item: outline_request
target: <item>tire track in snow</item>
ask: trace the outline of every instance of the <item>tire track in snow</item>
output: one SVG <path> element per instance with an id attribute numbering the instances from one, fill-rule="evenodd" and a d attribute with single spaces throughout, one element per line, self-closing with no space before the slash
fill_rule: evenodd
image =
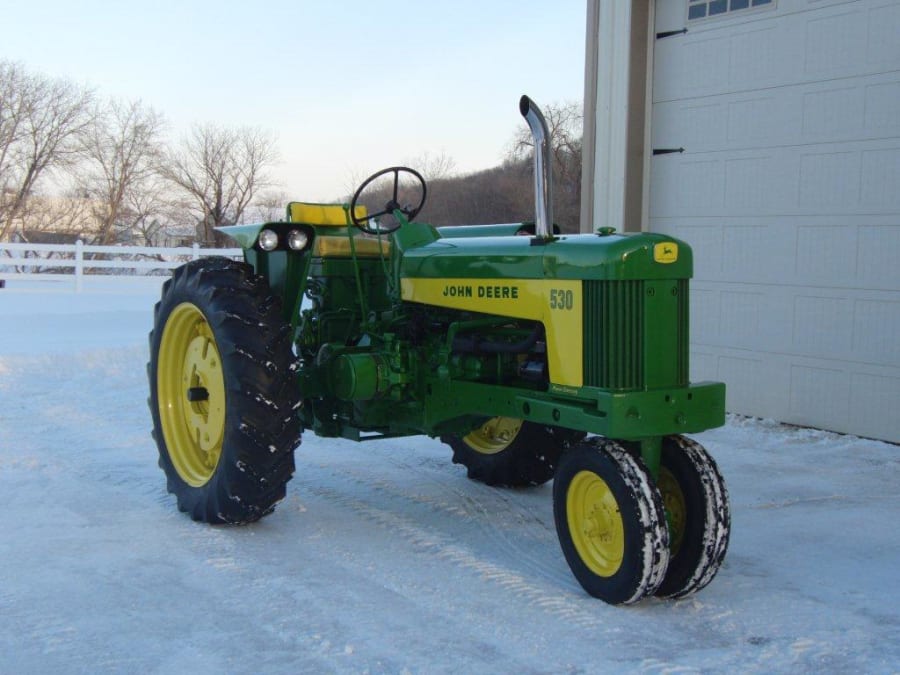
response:
<path id="1" fill-rule="evenodd" d="M 388 479 L 342 465 L 339 470 L 321 463 L 316 466 L 329 473 L 329 481 L 332 485 L 335 479 L 345 481 L 391 498 L 424 507 L 430 512 L 451 515 L 457 523 L 461 521 L 475 525 L 495 551 L 515 560 L 518 567 L 554 584 L 567 587 L 571 582 L 571 576 L 562 556 L 552 521 L 547 522 L 534 513 L 533 507 L 511 489 L 489 487 L 465 479 L 463 489 L 454 485 L 459 479 L 449 468 L 449 463 L 434 470 L 407 462 L 394 462 L 390 456 L 383 459 L 394 469 L 402 469 L 405 475 L 413 473 L 441 492 L 438 496 L 427 495 L 421 490 L 413 492 L 398 485 Z M 312 489 L 321 484 L 322 480 L 310 481 L 306 475 L 303 480 L 297 482 Z M 551 560 L 535 553 L 541 551 L 551 551 L 558 554 L 558 560 Z"/>
<path id="2" fill-rule="evenodd" d="M 475 573 L 479 578 L 517 594 L 517 599 L 554 617 L 565 620 L 571 625 L 586 629 L 599 628 L 603 625 L 598 617 L 583 609 L 569 597 L 559 595 L 558 591 L 549 591 L 502 565 L 481 559 L 471 550 L 446 536 L 413 522 L 406 518 L 350 496 L 333 488 L 308 485 L 307 489 L 312 494 L 340 506 L 348 508 L 381 528 L 399 536 L 424 555 Z"/>

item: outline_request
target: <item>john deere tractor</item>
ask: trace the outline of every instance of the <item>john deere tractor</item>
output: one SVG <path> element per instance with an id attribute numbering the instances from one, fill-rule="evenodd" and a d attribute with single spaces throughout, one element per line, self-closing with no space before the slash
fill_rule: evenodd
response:
<path id="1" fill-rule="evenodd" d="M 284 496 L 302 431 L 360 441 L 416 435 L 439 437 L 474 481 L 515 488 L 553 482 L 554 518 L 562 551 L 576 579 L 588 593 L 612 604 L 633 603 L 648 595 L 679 598 L 706 586 L 724 559 L 730 532 L 729 496 L 713 458 L 687 435 L 724 424 L 724 383 L 689 381 L 689 285 L 693 255 L 686 243 L 656 233 L 618 234 L 604 226 L 589 234 L 561 235 L 553 224 L 548 132 L 541 111 L 525 96 L 519 106 L 535 137 L 535 223 L 437 228 L 416 219 L 426 200 L 426 181 L 413 169 L 392 166 L 366 179 L 345 206 L 290 202 L 284 221 L 220 228 L 244 248 L 244 262 L 218 257 L 195 260 L 177 269 L 163 287 L 150 338 L 150 407 L 161 466 L 180 509 L 196 520 L 211 523 L 250 523 L 268 514 Z"/>

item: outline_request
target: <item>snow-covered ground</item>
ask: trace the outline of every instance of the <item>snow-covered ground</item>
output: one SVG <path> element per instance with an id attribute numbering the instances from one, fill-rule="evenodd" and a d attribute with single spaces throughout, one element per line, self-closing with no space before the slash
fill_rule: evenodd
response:
<path id="1" fill-rule="evenodd" d="M 550 485 L 528 490 L 496 490 L 468 480 L 439 441 L 417 438 L 357 444 L 306 436 L 296 453 L 297 471 L 285 499 L 271 516 L 250 527 L 200 526 L 178 512 L 158 468 L 146 403 L 146 339 L 157 289 L 120 284 L 104 292 L 76 293 L 20 289 L 12 282 L 0 292 L 0 673 L 471 673 L 900 672 L 900 448 L 888 444 L 742 418 L 698 437 L 717 459 L 731 491 L 734 527 L 728 557 L 716 580 L 694 597 L 679 602 L 648 600 L 629 608 L 613 608 L 586 596 L 570 574 L 555 538 Z"/>

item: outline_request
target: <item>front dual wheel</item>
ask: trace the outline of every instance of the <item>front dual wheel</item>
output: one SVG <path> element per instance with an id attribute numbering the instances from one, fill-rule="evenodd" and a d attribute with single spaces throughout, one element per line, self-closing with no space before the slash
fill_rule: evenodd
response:
<path id="1" fill-rule="evenodd" d="M 718 571 L 727 549 L 730 521 L 727 492 L 713 460 L 702 447 L 686 438 L 676 436 L 664 439 L 659 480 L 655 484 L 642 462 L 620 445 L 607 439 L 592 438 L 574 447 L 563 456 L 554 483 L 554 515 L 561 547 L 574 576 L 588 593 L 611 604 L 631 604 L 648 595 L 679 598 L 697 591 L 709 583 Z"/>
<path id="2" fill-rule="evenodd" d="M 576 579 L 589 594 L 612 604 L 631 604 L 654 592 L 662 582 L 669 560 L 669 540 L 662 500 L 642 464 L 617 443 L 599 438 L 591 438 L 576 446 L 564 455 L 557 472 L 553 488 L 554 517 L 559 540 L 565 557 Z"/>

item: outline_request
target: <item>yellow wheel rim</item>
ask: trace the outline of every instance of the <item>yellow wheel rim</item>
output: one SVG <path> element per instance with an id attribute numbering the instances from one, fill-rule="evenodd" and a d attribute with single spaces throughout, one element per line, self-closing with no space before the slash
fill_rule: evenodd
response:
<path id="1" fill-rule="evenodd" d="M 181 303 L 171 312 L 163 330 L 158 357 L 157 380 L 157 395 L 161 426 L 168 454 L 177 473 L 187 484 L 196 487 L 206 484 L 214 473 L 221 455 L 225 421 L 225 388 L 221 360 L 213 332 L 203 313 L 192 303 Z"/>
<path id="2" fill-rule="evenodd" d="M 677 554 L 680 549 L 685 534 L 687 516 L 686 501 L 682 489 L 674 475 L 664 467 L 661 467 L 657 486 L 661 495 L 665 510 L 670 537 L 670 550 L 672 554 Z"/>
<path id="3" fill-rule="evenodd" d="M 520 430 L 523 422 L 521 419 L 505 417 L 496 417 L 490 419 L 481 427 L 465 436 L 463 440 L 472 449 L 479 453 L 489 455 L 498 453 L 504 450 L 514 441 Z"/>
<path id="4" fill-rule="evenodd" d="M 593 573 L 603 577 L 611 577 L 620 569 L 623 560 L 625 542 L 623 521 L 616 498 L 605 481 L 593 472 L 585 470 L 576 474 L 568 487 L 566 499 L 566 513 L 570 535 L 575 548 L 582 561 Z"/>

